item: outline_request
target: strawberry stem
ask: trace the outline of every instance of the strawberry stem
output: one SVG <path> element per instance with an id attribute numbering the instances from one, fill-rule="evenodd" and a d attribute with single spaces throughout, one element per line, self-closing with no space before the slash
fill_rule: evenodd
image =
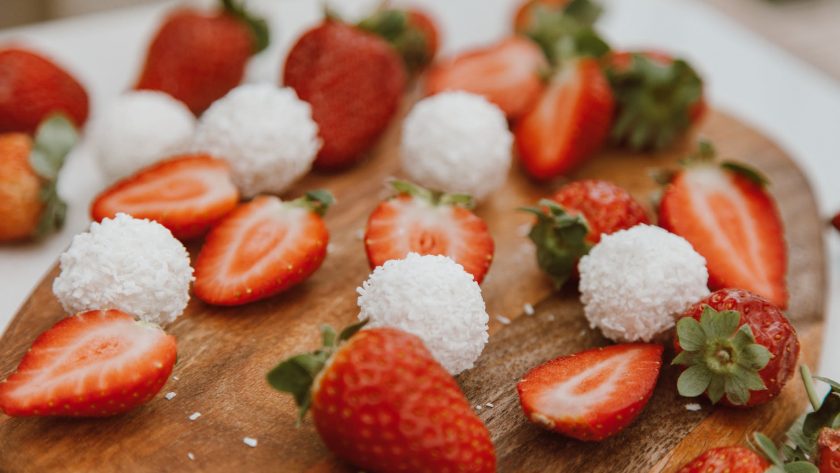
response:
<path id="1" fill-rule="evenodd" d="M 810 403 L 814 411 L 818 411 L 822 403 L 822 402 L 817 395 L 810 370 L 807 365 L 803 364 L 800 367 L 800 375 Z"/>
<path id="2" fill-rule="evenodd" d="M 463 194 L 450 194 L 437 190 L 431 190 L 410 182 L 396 179 L 391 179 L 389 184 L 397 195 L 407 195 L 425 200 L 434 205 L 455 205 L 464 207 L 468 209 L 474 208 L 475 204 L 474 200 L 471 195 Z"/>
<path id="3" fill-rule="evenodd" d="M 246 24 L 254 39 L 254 49 L 253 54 L 257 54 L 267 48 L 270 42 L 270 32 L 267 21 L 263 18 L 253 15 L 246 10 L 244 2 L 232 0 L 221 0 L 222 6 L 225 11 Z"/>
<path id="4" fill-rule="evenodd" d="M 537 216 L 537 220 L 532 227 L 528 235 L 537 247 L 537 259 L 539 267 L 551 277 L 557 289 L 561 288 L 573 274 L 580 258 L 589 252 L 591 245 L 586 239 L 589 232 L 589 226 L 584 217 L 580 215 L 569 215 L 565 209 L 552 200 L 543 199 L 538 202 L 538 207 L 525 207 L 518 210 L 531 213 Z"/>
<path id="5" fill-rule="evenodd" d="M 321 216 L 325 214 L 329 207 L 335 203 L 335 198 L 328 190 L 318 189 L 319 190 L 308 191 L 304 196 L 290 202 L 291 205 L 302 207 L 312 211 Z"/>

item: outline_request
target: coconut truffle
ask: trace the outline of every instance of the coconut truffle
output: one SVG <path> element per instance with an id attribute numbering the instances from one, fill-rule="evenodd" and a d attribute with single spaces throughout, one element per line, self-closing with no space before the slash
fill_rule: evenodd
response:
<path id="1" fill-rule="evenodd" d="M 89 232 L 75 235 L 70 246 L 60 257 L 60 274 L 53 282 L 53 291 L 68 313 L 102 309 L 117 309 L 132 315 L 143 321 L 160 324 L 172 322 L 183 313 L 189 299 L 189 289 L 193 276 L 188 254 L 181 242 L 174 238 L 169 230 L 156 222 L 119 213 L 112 219 L 105 218 L 101 223 L 92 223 Z"/>
<path id="2" fill-rule="evenodd" d="M 281 194 L 288 186 L 308 172 L 321 146 L 317 124 L 313 121 L 310 106 L 307 102 L 300 100 L 292 88 L 279 88 L 269 84 L 248 84 L 237 87 L 213 104 L 201 117 L 192 147 L 194 151 L 206 152 L 219 158 L 227 160 L 232 169 L 234 182 L 245 197 L 252 197 L 260 193 Z"/>
<path id="3" fill-rule="evenodd" d="M 402 132 L 401 151 L 402 168 L 409 178 L 424 186 L 450 193 L 468 193 L 480 202 L 504 184 L 511 164 L 513 139 L 504 114 L 499 108 L 480 96 L 464 92 L 456 91 L 438 94 L 419 101 L 412 109 L 404 121 Z"/>
<path id="4" fill-rule="evenodd" d="M 195 117 L 184 104 L 164 93 L 156 91 L 136 91 L 123 94 L 110 103 L 93 121 L 91 133 L 93 149 L 105 177 L 110 181 L 127 176 L 160 160 L 187 150 L 192 140 L 195 126 Z"/>
<path id="5" fill-rule="evenodd" d="M 592 328 L 599 328 L 606 337 L 618 342 L 649 341 L 659 334 L 673 327 L 676 315 L 708 294 L 706 261 L 685 239 L 656 226 L 639 225 L 604 236 L 579 263 L 580 281 L 579 286 L 585 314 Z"/>
<path id="6" fill-rule="evenodd" d="M 405 259 L 388 261 L 375 269 L 358 290 L 359 319 L 369 319 L 368 327 L 392 326 L 413 333 L 422 339 L 431 353 L 444 368 L 454 375 L 472 367 L 488 340 L 488 316 L 479 286 L 463 267 L 447 257 L 409 253 Z"/>

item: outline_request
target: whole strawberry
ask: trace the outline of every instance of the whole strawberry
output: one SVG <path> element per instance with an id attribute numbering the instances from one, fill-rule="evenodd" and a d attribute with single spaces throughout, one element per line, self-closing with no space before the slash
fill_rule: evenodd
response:
<path id="1" fill-rule="evenodd" d="M 592 246 L 600 241 L 601 236 L 648 222 L 648 217 L 643 207 L 624 189 L 610 182 L 601 180 L 583 180 L 570 183 L 557 190 L 550 200 L 544 198 L 540 203 L 540 207 L 524 209 L 537 215 L 537 220 L 528 235 L 537 246 L 537 256 L 540 267 L 551 276 L 557 286 L 561 287 L 571 277 L 575 274 L 578 260 L 587 253 Z"/>
<path id="2" fill-rule="evenodd" d="M 289 52 L 284 66 L 283 83 L 296 91 L 299 97 L 311 104 L 313 120 L 318 124 L 323 145 L 314 163 L 318 169 L 338 169 L 355 163 L 371 148 L 395 115 L 406 83 L 405 67 L 394 49 L 380 37 L 336 21 L 328 20 L 303 34 Z"/>
<path id="3" fill-rule="evenodd" d="M 764 473 L 771 465 L 763 458 L 753 451 L 747 448 L 738 446 L 730 446 L 710 449 L 694 459 L 680 469 L 677 473 Z"/>
<path id="4" fill-rule="evenodd" d="M 313 353 L 294 356 L 281 363 L 268 374 L 268 382 L 278 390 L 293 394 L 303 417 L 307 410 L 311 410 L 316 429 L 327 447 L 341 459 L 369 472 L 411 471 L 416 472 L 495 472 L 496 460 L 493 446 L 486 428 L 474 412 L 455 381 L 432 356 L 418 337 L 398 329 L 387 327 L 358 331 L 365 322 L 347 328 L 337 336 L 328 326 L 323 329 L 324 347 Z"/>
<path id="5" fill-rule="evenodd" d="M 89 109 L 88 95 L 82 85 L 72 76 L 49 59 L 28 50 L 10 47 L 0 49 L 0 132 L 18 131 L 33 134 L 36 129 L 50 114 L 60 112 L 69 118 L 77 128 L 82 127 L 87 120 Z"/>
<path id="6" fill-rule="evenodd" d="M 820 473 L 840 473 L 840 430 L 829 428 L 822 428 L 819 433 L 817 443 L 818 450 L 817 453 L 817 463 Z"/>
<path id="7" fill-rule="evenodd" d="M 678 391 L 682 396 L 693 397 L 705 393 L 712 403 L 721 402 L 729 406 L 747 407 L 763 404 L 778 395 L 795 370 L 800 348 L 795 330 L 780 309 L 762 297 L 741 289 L 723 289 L 715 292 L 688 308 L 678 321 L 674 344 L 677 355 L 671 363 L 685 367 L 678 380 Z"/>
<path id="8" fill-rule="evenodd" d="M 436 23 L 430 15 L 420 10 L 409 8 L 407 9 L 386 9 L 380 10 L 359 23 L 358 27 L 366 31 L 379 35 L 394 47 L 403 60 L 407 69 L 411 73 L 418 73 L 432 62 L 439 48 L 440 34 Z"/>
<path id="9" fill-rule="evenodd" d="M 222 0 L 222 8 L 208 13 L 192 9 L 179 9 L 168 15 L 150 43 L 143 68 L 135 88 L 162 91 L 185 103 L 192 112 L 198 115 L 241 82 L 249 58 L 266 47 L 269 41 L 267 24 L 264 20 L 249 15 L 241 4 L 232 0 Z"/>

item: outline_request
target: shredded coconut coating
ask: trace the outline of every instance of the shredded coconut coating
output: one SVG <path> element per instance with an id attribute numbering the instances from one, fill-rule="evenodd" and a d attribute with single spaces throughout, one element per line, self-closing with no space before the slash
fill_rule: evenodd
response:
<path id="1" fill-rule="evenodd" d="M 409 178 L 423 186 L 451 193 L 466 193 L 481 201 L 503 185 L 511 165 L 513 138 L 504 114 L 499 108 L 480 96 L 464 92 L 455 91 L 441 93 L 419 101 L 412 109 L 404 121 L 402 132 L 401 151 L 402 168 Z"/>
<path id="2" fill-rule="evenodd" d="M 111 181 L 130 175 L 165 158 L 172 156 L 187 150 L 192 140 L 195 127 L 195 117 L 184 104 L 164 93 L 156 91 L 135 91 L 125 93 L 114 100 L 93 121 L 91 133 L 92 145 L 99 164 L 106 178 Z"/>
<path id="3" fill-rule="evenodd" d="M 413 333 L 422 339 L 431 353 L 444 368 L 454 375 L 473 367 L 488 340 L 488 316 L 479 286 L 464 268 L 446 256 L 422 256 L 410 252 L 405 259 L 388 261 L 375 269 L 358 290 L 359 319 L 369 319 L 368 327 L 392 326 Z"/>
<path id="4" fill-rule="evenodd" d="M 260 193 L 279 194 L 309 171 L 321 145 L 317 124 L 313 121 L 310 106 L 307 102 L 300 100 L 292 88 L 279 88 L 269 84 L 246 84 L 236 88 L 214 103 L 201 117 L 192 147 L 194 151 L 202 151 L 228 161 L 232 169 L 234 182 L 245 197 L 252 197 Z"/>
<path id="5" fill-rule="evenodd" d="M 60 257 L 60 274 L 53 282 L 53 291 L 67 312 L 75 314 L 82 311 L 104 309 L 117 309 L 132 315 L 143 321 L 162 325 L 173 321 L 182 314 L 189 300 L 189 289 L 193 274 L 187 250 L 166 228 L 154 221 L 133 218 L 120 212 L 115 218 L 92 223 L 89 232 L 79 234 L 74 237 L 70 246 Z"/>
<path id="6" fill-rule="evenodd" d="M 585 314 L 592 328 L 599 328 L 606 337 L 618 342 L 649 341 L 659 334 L 673 327 L 676 315 L 708 294 L 706 261 L 685 239 L 656 226 L 638 225 L 629 229 L 603 236 L 600 242 L 579 262 L 580 282 L 579 286 Z"/>

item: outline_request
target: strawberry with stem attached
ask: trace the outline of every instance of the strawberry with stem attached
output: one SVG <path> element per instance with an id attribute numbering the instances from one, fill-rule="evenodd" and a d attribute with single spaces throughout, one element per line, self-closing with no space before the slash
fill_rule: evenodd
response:
<path id="1" fill-rule="evenodd" d="M 428 13 L 414 8 L 390 8 L 378 10 L 372 15 L 358 23 L 358 28 L 380 36 L 393 46 L 405 64 L 407 71 L 411 74 L 418 73 L 429 65 L 434 59 L 439 48 L 440 38 L 439 30 L 435 21 Z"/>

